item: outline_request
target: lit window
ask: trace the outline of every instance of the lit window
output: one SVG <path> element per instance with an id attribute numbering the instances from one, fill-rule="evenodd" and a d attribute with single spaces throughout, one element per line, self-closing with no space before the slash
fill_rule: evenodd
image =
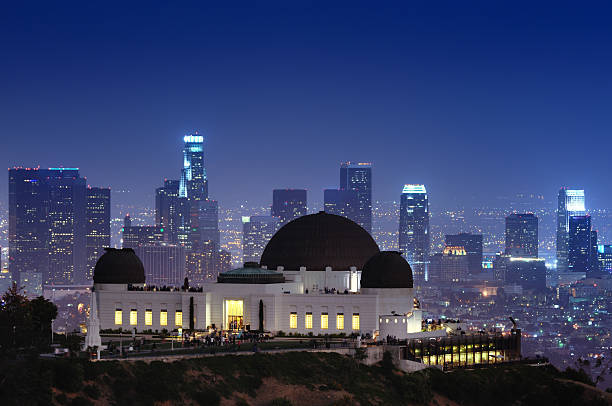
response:
<path id="1" fill-rule="evenodd" d="M 396 319 L 394 319 L 394 323 L 396 323 L 397 325 L 398 320 Z"/>
<path id="2" fill-rule="evenodd" d="M 115 312 L 115 324 L 117 325 L 121 325 L 122 323 L 122 310 L 120 309 L 116 309 Z"/>
<path id="3" fill-rule="evenodd" d="M 288 326 L 292 329 L 297 329 L 297 314 L 296 312 L 292 312 L 290 315 L 290 326 Z"/>
<path id="4" fill-rule="evenodd" d="M 322 313 L 321 316 L 321 329 L 328 329 L 328 314 L 326 313 Z"/>
<path id="5" fill-rule="evenodd" d="M 130 325 L 134 325 L 133 326 L 137 325 L 137 310 L 135 309 L 131 309 L 130 314 Z"/>
<path id="6" fill-rule="evenodd" d="M 360 318 L 359 313 L 353 313 L 352 318 L 352 329 L 355 330 L 360 330 Z"/>
<path id="7" fill-rule="evenodd" d="M 336 326 L 337 330 L 344 330 L 344 314 L 342 313 L 338 313 L 336 319 Z"/>
<path id="8" fill-rule="evenodd" d="M 175 314 L 175 325 L 181 327 L 182 327 L 183 322 L 182 311 L 178 310 L 177 310 Z"/>
<path id="9" fill-rule="evenodd" d="M 166 309 L 162 309 L 160 313 L 160 325 L 163 326 L 167 326 L 167 311 Z"/>
<path id="10" fill-rule="evenodd" d="M 145 312 L 145 325 L 150 326 L 152 325 L 153 318 L 152 313 L 152 309 L 146 309 Z"/>
<path id="11" fill-rule="evenodd" d="M 308 329 L 312 329 L 313 327 L 312 313 L 311 312 L 307 312 L 305 316 L 305 328 Z"/>

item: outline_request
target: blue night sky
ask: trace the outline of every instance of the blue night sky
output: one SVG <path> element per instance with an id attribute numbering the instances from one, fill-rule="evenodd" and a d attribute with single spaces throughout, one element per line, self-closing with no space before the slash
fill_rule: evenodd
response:
<path id="1" fill-rule="evenodd" d="M 218 8 L 227 2 L 176 2 L 181 6 L 103 2 L 53 3 L 11 2 L 0 9 L 0 109 L 1 163 L 5 166 L 78 166 L 91 184 L 133 190 L 142 202 L 153 206 L 153 190 L 167 178 L 179 178 L 182 134 L 197 129 L 205 135 L 211 196 L 226 205 L 244 199 L 263 204 L 271 202 L 271 189 L 279 187 L 308 188 L 310 201 L 322 201 L 322 188 L 338 186 L 338 168 L 341 160 L 370 161 L 374 166 L 374 199 L 397 200 L 403 183 L 426 183 L 434 206 L 491 202 L 493 196 L 535 191 L 553 199 L 560 185 L 584 186 L 590 206 L 611 207 L 610 169 L 612 116 L 612 9 L 603 2 L 448 2 L 416 2 L 333 3 L 329 2 L 232 3 L 234 7 Z M 0 177 L 0 200 L 7 197 L 7 175 Z"/>

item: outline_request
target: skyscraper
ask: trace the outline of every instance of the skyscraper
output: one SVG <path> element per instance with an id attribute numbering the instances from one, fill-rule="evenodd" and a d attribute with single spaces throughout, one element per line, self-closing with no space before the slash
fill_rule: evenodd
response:
<path id="1" fill-rule="evenodd" d="M 413 271 L 414 278 L 417 284 L 428 280 L 428 265 L 430 244 L 429 223 L 428 196 L 424 185 L 414 184 L 406 184 L 403 189 L 401 197 L 400 208 L 399 237 L 399 248 L 411 266 Z"/>
<path id="2" fill-rule="evenodd" d="M 243 249 L 243 258 L 244 262 L 259 262 L 264 249 L 270 239 L 278 229 L 279 220 L 275 217 L 269 216 L 251 216 L 242 218 L 243 226 L 243 239 L 242 243 Z"/>
<path id="3" fill-rule="evenodd" d="M 436 280 L 440 282 L 458 282 L 463 280 L 467 277 L 469 270 L 469 258 L 464 247 L 462 246 L 446 246 L 443 253 L 434 254 L 431 258 L 430 270 L 429 274 L 430 280 Z"/>
<path id="4" fill-rule="evenodd" d="M 584 190 L 561 188 L 558 194 L 557 223 L 557 236 L 556 240 L 557 262 L 557 270 L 563 272 L 569 270 L 568 249 L 569 227 L 569 218 L 572 216 L 581 216 L 586 215 L 585 200 L 585 195 Z"/>
<path id="5" fill-rule="evenodd" d="M 170 180 L 166 179 L 163 186 L 156 189 L 155 209 L 156 219 L 156 225 L 163 227 L 166 234 L 167 242 L 174 244 L 179 243 L 179 235 L 185 235 L 189 227 L 189 212 L 187 202 L 187 198 L 179 198 L 179 180 Z"/>
<path id="6" fill-rule="evenodd" d="M 192 210 L 193 215 L 190 220 L 191 236 L 191 250 L 196 251 L 200 250 L 206 242 L 212 242 L 216 250 L 220 250 L 220 234 L 218 224 L 218 202 L 214 200 L 206 199 L 205 200 L 195 201 L 191 203 L 194 210 Z"/>
<path id="7" fill-rule="evenodd" d="M 358 216 L 358 209 L 359 203 L 358 196 L 358 192 L 354 190 L 328 189 L 324 189 L 324 211 L 327 213 L 342 216 L 357 222 Z"/>
<path id="8" fill-rule="evenodd" d="M 193 134 L 184 136 L 183 163 L 179 188 L 179 196 L 195 200 L 203 200 L 208 198 L 208 184 L 204 160 L 204 156 L 203 147 L 204 137 L 196 132 Z"/>
<path id="9" fill-rule="evenodd" d="M 591 217 L 588 215 L 583 215 L 581 216 L 570 216 L 569 221 L 568 250 L 568 270 L 575 272 L 582 272 L 589 273 L 590 269 L 592 245 L 591 242 Z"/>
<path id="10" fill-rule="evenodd" d="M 122 248 L 130 248 L 134 249 L 139 246 L 146 245 L 151 245 L 163 242 L 165 241 L 164 235 L 165 229 L 162 227 L 157 225 L 153 226 L 134 226 L 128 213 L 124 219 L 124 226 L 122 229 Z"/>
<path id="11" fill-rule="evenodd" d="M 302 189 L 275 189 L 273 192 L 273 200 L 271 212 L 271 215 L 278 218 L 281 226 L 297 218 L 307 214 L 307 191 Z"/>
<path id="12" fill-rule="evenodd" d="M 110 205 L 111 199 L 110 188 L 87 187 L 87 192 L 86 209 L 86 252 L 87 258 L 85 280 L 82 282 L 91 282 L 93 279 L 93 272 L 97 261 L 104 253 L 104 247 L 110 247 L 110 214 L 111 210 Z"/>
<path id="13" fill-rule="evenodd" d="M 505 218 L 505 254 L 517 257 L 538 258 L 538 217 L 531 213 L 513 213 Z"/>
<path id="14" fill-rule="evenodd" d="M 61 284 L 70 284 L 86 279 L 86 180 L 80 177 L 78 168 L 49 168 L 51 169 L 40 169 L 41 181 L 47 185 L 48 193 L 48 206 L 47 223 L 49 231 L 48 247 L 49 251 L 49 265 L 47 277 L 43 279 L 44 283 Z"/>
<path id="15" fill-rule="evenodd" d="M 445 245 L 453 247 L 464 247 L 467 257 L 469 272 L 473 274 L 479 273 L 482 271 L 483 249 L 483 238 L 482 234 L 459 233 L 455 235 L 445 235 Z"/>
<path id="16" fill-rule="evenodd" d="M 358 206 L 356 209 L 356 217 L 355 221 L 371 234 L 372 228 L 372 167 L 371 163 L 360 163 L 346 162 L 341 164 L 340 173 L 340 190 L 353 190 L 357 192 L 358 196 Z"/>
<path id="17" fill-rule="evenodd" d="M 25 272 L 36 272 L 46 276 L 48 272 L 48 245 L 47 206 L 46 187 L 41 181 L 39 169 L 14 168 L 9 170 L 9 270 L 11 274 L 11 280 L 20 284 L 20 273 Z"/>

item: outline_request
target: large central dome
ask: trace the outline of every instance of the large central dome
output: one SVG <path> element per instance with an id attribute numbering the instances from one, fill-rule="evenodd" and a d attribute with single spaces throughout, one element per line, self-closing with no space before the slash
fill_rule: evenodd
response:
<path id="1" fill-rule="evenodd" d="M 362 269 L 367 260 L 379 252 L 379 248 L 368 232 L 354 222 L 344 217 L 321 212 L 304 216 L 290 222 L 284 226 L 271 238 L 264 251 L 261 258 L 261 265 L 273 270 L 282 265 L 285 270 L 298 270 L 303 266 L 309 271 L 324 271 L 328 266 L 337 271 L 345 271 L 354 266 L 358 269 Z"/>

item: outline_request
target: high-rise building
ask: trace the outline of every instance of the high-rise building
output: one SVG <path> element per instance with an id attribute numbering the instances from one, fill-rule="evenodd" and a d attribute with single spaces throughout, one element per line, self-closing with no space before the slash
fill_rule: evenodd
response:
<path id="1" fill-rule="evenodd" d="M 93 279 L 93 272 L 97 261 L 104 253 L 104 247 L 110 247 L 111 242 L 110 235 L 110 214 L 111 210 L 110 205 L 111 197 L 110 188 L 87 187 L 87 192 L 86 203 L 86 219 L 87 223 L 86 230 L 86 245 L 87 259 L 85 280 L 81 282 L 91 282 Z"/>
<path id="2" fill-rule="evenodd" d="M 176 180 L 164 180 L 164 186 L 156 189 L 155 211 L 156 215 L 156 225 L 163 227 L 167 242 L 174 244 L 180 243 L 184 243 L 187 238 L 189 230 L 190 211 L 187 197 L 179 197 L 179 187 L 180 181 Z"/>
<path id="3" fill-rule="evenodd" d="M 599 244 L 597 251 L 597 257 L 599 265 L 598 268 L 601 272 L 604 272 L 609 274 L 612 273 L 612 245 Z"/>
<path id="4" fill-rule="evenodd" d="M 185 251 L 183 247 L 179 245 L 170 244 L 163 242 L 158 242 L 153 244 L 147 244 L 134 247 L 135 252 L 142 262 L 145 272 L 145 279 L 147 284 L 159 286 L 178 286 L 182 285 L 185 274 Z"/>
<path id="5" fill-rule="evenodd" d="M 198 201 L 192 201 L 192 216 L 190 222 L 191 231 L 190 236 L 191 243 L 189 248 L 193 251 L 197 251 L 201 249 L 206 242 L 213 242 L 215 250 L 220 250 L 220 233 L 218 223 L 218 202 L 214 200 L 207 199 Z"/>
<path id="6" fill-rule="evenodd" d="M 358 207 L 359 205 L 358 192 L 354 190 L 328 189 L 324 189 L 324 211 L 327 213 L 342 216 L 357 222 L 358 216 Z"/>
<path id="7" fill-rule="evenodd" d="M 401 197 L 400 206 L 399 239 L 399 249 L 406 258 L 412 268 L 415 281 L 418 284 L 428 280 L 428 266 L 430 243 L 428 197 L 426 189 L 424 185 L 412 184 L 406 184 L 403 189 Z"/>
<path id="8" fill-rule="evenodd" d="M 259 263 L 262 254 L 267 244 L 270 239 L 278 229 L 279 219 L 272 216 L 251 216 L 242 218 L 243 226 L 243 239 L 242 243 L 243 249 L 243 258 L 244 262 L 255 262 Z"/>
<path id="9" fill-rule="evenodd" d="M 442 282 L 459 282 L 465 279 L 469 272 L 469 258 L 464 246 L 446 246 L 443 253 L 434 254 L 431 258 L 431 263 L 429 268 L 430 279 Z"/>
<path id="10" fill-rule="evenodd" d="M 538 217 L 531 213 L 513 213 L 505 218 L 505 254 L 517 257 L 538 258 Z"/>
<path id="11" fill-rule="evenodd" d="M 589 273 L 590 271 L 592 245 L 591 242 L 591 217 L 588 215 L 581 215 L 579 216 L 570 216 L 569 221 L 568 250 L 568 269 L 573 272 L 584 272 Z"/>
<path id="12" fill-rule="evenodd" d="M 598 257 L 598 235 L 597 230 L 591 230 L 591 235 L 590 242 L 591 246 L 590 255 L 590 260 L 589 269 L 590 273 L 587 277 L 595 277 L 600 275 L 600 269 Z"/>
<path id="13" fill-rule="evenodd" d="M 558 195 L 557 220 L 557 233 L 556 240 L 557 262 L 557 271 L 564 272 L 569 269 L 568 249 L 569 229 L 569 220 L 571 216 L 582 216 L 586 215 L 585 200 L 585 195 L 584 190 L 561 188 Z"/>
<path id="14" fill-rule="evenodd" d="M 340 190 L 353 190 L 357 192 L 358 196 L 358 205 L 356 209 L 356 222 L 371 234 L 372 228 L 372 167 L 371 163 L 360 163 L 346 162 L 341 164 L 340 173 Z"/>
<path id="15" fill-rule="evenodd" d="M 195 200 L 204 200 L 208 198 L 208 184 L 206 171 L 204 163 L 204 153 L 203 149 L 204 137 L 196 133 L 184 136 L 183 165 L 179 187 L 179 196 Z"/>
<path id="16" fill-rule="evenodd" d="M 273 200 L 271 212 L 271 215 L 279 218 L 280 223 L 279 225 L 281 226 L 297 218 L 307 214 L 307 191 L 302 189 L 275 189 L 273 192 Z"/>
<path id="17" fill-rule="evenodd" d="M 157 244 L 165 241 L 164 234 L 164 228 L 158 225 L 152 226 L 134 226 L 128 213 L 124 219 L 124 226 L 122 229 L 122 248 L 135 248 L 139 246 Z"/>
<path id="18" fill-rule="evenodd" d="M 80 177 L 78 168 L 52 168 L 40 171 L 42 180 L 48 187 L 48 202 L 47 223 L 49 230 L 49 263 L 48 276 L 44 279 L 44 283 L 59 284 L 70 284 L 86 279 L 86 180 Z"/>
<path id="19" fill-rule="evenodd" d="M 543 290 L 546 286 L 546 267 L 544 258 L 515 257 L 503 254 L 498 254 L 494 261 L 493 270 L 496 278 L 499 282 L 510 285 L 520 285 L 523 289 L 532 290 Z"/>
<path id="20" fill-rule="evenodd" d="M 47 190 L 41 179 L 39 169 L 14 168 L 9 170 L 9 256 L 8 261 L 11 280 L 20 285 L 20 273 L 25 272 L 36 272 L 46 276 L 48 272 L 48 232 L 47 217 L 48 205 Z"/>
<path id="21" fill-rule="evenodd" d="M 469 272 L 473 274 L 481 273 L 482 270 L 483 252 L 483 238 L 482 234 L 461 233 L 454 235 L 445 235 L 445 245 L 453 247 L 464 247 L 467 257 Z"/>

